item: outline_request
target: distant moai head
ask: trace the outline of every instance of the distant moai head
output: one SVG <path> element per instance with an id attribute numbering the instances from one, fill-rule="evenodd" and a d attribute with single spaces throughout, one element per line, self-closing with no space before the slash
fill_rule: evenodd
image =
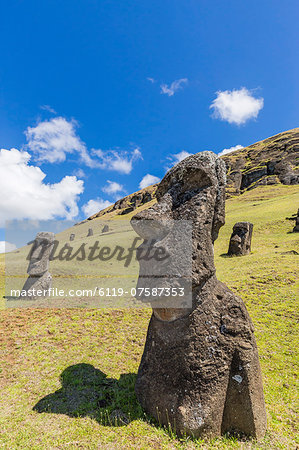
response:
<path id="1" fill-rule="evenodd" d="M 293 232 L 299 232 L 299 210 L 298 208 L 297 215 L 297 216 L 295 220 L 295 225 L 293 229 Z"/>
<path id="2" fill-rule="evenodd" d="M 89 228 L 88 231 L 87 237 L 92 236 L 93 236 L 93 229 Z"/>
<path id="3" fill-rule="evenodd" d="M 251 250 L 251 244 L 253 228 L 253 224 L 249 222 L 239 222 L 234 225 L 232 234 L 230 240 L 228 252 L 228 255 L 234 255 L 239 256 L 246 255 L 250 254 Z"/>
<path id="4" fill-rule="evenodd" d="M 75 234 L 72 233 L 70 236 L 70 241 L 73 241 L 75 238 Z"/>
<path id="5" fill-rule="evenodd" d="M 36 236 L 29 256 L 30 260 L 28 268 L 27 273 L 32 276 L 40 276 L 47 272 L 49 268 L 49 260 L 52 250 L 54 243 L 54 239 L 55 235 L 51 232 L 39 232 Z"/>
<path id="6" fill-rule="evenodd" d="M 109 227 L 107 224 L 103 226 L 105 227 L 102 228 L 102 233 L 108 232 L 109 231 Z"/>
<path id="7" fill-rule="evenodd" d="M 192 255 L 190 255 L 191 274 L 193 290 L 212 276 L 215 272 L 213 242 L 217 239 L 219 230 L 225 221 L 225 196 L 226 170 L 224 162 L 211 152 L 202 152 L 191 156 L 176 165 L 167 173 L 158 186 L 156 194 L 157 202 L 154 206 L 137 214 L 132 218 L 131 223 L 136 232 L 143 238 L 145 243 L 151 240 L 156 241 L 155 246 L 159 247 L 162 243 L 166 242 L 167 252 L 170 256 L 169 267 L 176 262 L 178 273 L 183 255 L 178 252 L 178 242 L 173 231 L 177 221 L 184 221 L 192 227 Z M 154 261 L 139 260 L 141 273 L 151 272 Z M 138 287 L 148 287 L 148 280 L 139 278 Z M 172 320 L 177 317 L 178 311 L 169 311 Z M 167 302 L 171 302 L 171 297 Z"/>

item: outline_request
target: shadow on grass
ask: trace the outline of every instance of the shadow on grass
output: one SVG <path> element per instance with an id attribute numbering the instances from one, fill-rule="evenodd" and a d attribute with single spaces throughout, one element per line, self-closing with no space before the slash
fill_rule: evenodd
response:
<path id="1" fill-rule="evenodd" d="M 53 393 L 46 396 L 40 400 L 32 409 L 39 413 L 45 413 L 64 414 L 70 417 L 89 417 L 95 420 L 102 425 L 107 426 L 120 426 L 125 425 L 135 419 L 146 418 L 136 398 L 134 389 L 136 377 L 136 374 L 131 373 L 127 374 L 122 374 L 118 380 L 111 378 L 107 378 L 107 375 L 90 364 L 83 363 L 70 366 L 61 373 L 60 378 L 62 387 Z"/>

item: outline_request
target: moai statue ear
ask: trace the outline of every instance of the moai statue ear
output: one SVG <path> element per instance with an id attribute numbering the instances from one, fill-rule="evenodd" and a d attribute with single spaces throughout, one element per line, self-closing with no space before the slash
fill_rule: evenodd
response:
<path id="1" fill-rule="evenodd" d="M 212 230 L 212 237 L 213 243 L 217 239 L 220 228 L 224 225 L 225 221 L 225 197 L 226 175 L 226 168 L 225 164 L 221 159 L 217 158 L 215 162 L 215 167 L 218 184 L 216 187 L 217 191 L 216 192 L 216 196 L 214 214 Z"/>

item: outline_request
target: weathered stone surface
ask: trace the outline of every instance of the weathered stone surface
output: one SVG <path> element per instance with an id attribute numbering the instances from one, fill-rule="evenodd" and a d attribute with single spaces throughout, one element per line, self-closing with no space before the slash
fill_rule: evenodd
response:
<path id="1" fill-rule="evenodd" d="M 249 222 L 237 222 L 233 227 L 233 231 L 230 240 L 228 252 L 228 255 L 233 256 L 233 255 L 237 256 L 241 256 L 250 254 L 251 250 L 251 244 L 253 228 L 253 224 Z"/>
<path id="2" fill-rule="evenodd" d="M 26 281 L 22 290 L 27 292 L 27 295 L 21 295 L 21 298 L 39 299 L 47 296 L 47 293 L 52 286 L 52 277 L 51 275 L 48 271 L 46 272 L 40 276 L 32 276 L 30 275 Z M 43 291 L 42 295 L 37 295 L 37 292 L 34 296 L 34 292 L 39 291 L 37 290 Z"/>
<path id="3" fill-rule="evenodd" d="M 293 232 L 299 232 L 299 210 L 298 208 L 297 215 L 295 225 L 293 229 Z"/>
<path id="4" fill-rule="evenodd" d="M 33 290 L 38 291 L 36 290 L 48 291 L 52 284 L 52 277 L 49 272 L 49 262 L 54 243 L 55 234 L 51 232 L 39 232 L 33 242 L 31 251 L 29 255 L 30 260 L 27 271 L 29 276 L 24 285 L 22 291 L 27 293 L 27 297 L 32 299 L 36 298 L 40 298 L 45 295 L 37 296 L 32 294 Z M 20 297 L 24 298 L 25 294 Z"/>
<path id="5" fill-rule="evenodd" d="M 102 228 L 102 233 L 108 232 L 109 231 L 109 227 L 107 224 L 103 226 L 105 227 Z"/>
<path id="6" fill-rule="evenodd" d="M 93 236 L 93 229 L 89 228 L 88 231 L 87 237 Z"/>
<path id="7" fill-rule="evenodd" d="M 75 234 L 72 233 L 70 236 L 70 241 L 73 241 L 75 238 Z"/>
<path id="8" fill-rule="evenodd" d="M 266 428 L 266 416 L 260 367 L 252 323 L 242 300 L 216 279 L 213 252 L 213 243 L 225 218 L 225 167 L 223 162 L 210 152 L 204 152 L 189 157 L 172 168 L 163 179 L 157 189 L 158 204 L 137 214 L 132 220 L 132 226 L 142 237 L 143 229 L 140 225 L 145 219 L 156 223 L 156 229 L 167 228 L 168 221 L 179 219 L 192 220 L 192 309 L 155 308 L 155 297 L 150 298 L 153 309 L 136 383 L 136 394 L 144 410 L 166 426 L 170 425 L 180 435 L 185 433 L 196 437 L 217 436 L 230 430 L 259 438 L 264 435 Z M 140 270 L 144 270 L 145 261 L 139 261 Z"/>

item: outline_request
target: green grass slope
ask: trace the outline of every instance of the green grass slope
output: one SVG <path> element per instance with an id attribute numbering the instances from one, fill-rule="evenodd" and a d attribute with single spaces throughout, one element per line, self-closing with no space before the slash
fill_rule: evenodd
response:
<path id="1" fill-rule="evenodd" d="M 297 380 L 298 332 L 296 317 L 298 306 L 298 257 L 292 250 L 298 251 L 298 233 L 290 233 L 294 222 L 284 219 L 297 211 L 299 200 L 299 186 L 263 186 L 226 202 L 226 222 L 215 244 L 215 256 L 218 278 L 244 299 L 255 326 L 263 377 L 268 420 L 268 433 L 261 442 L 243 441 L 227 437 L 210 442 L 188 439 L 177 440 L 172 430 L 164 430 L 144 415 L 134 395 L 134 382 L 144 344 L 150 310 L 130 309 L 112 310 L 60 309 L 13 309 L 0 311 L 1 332 L 0 353 L 0 447 L 7 449 L 167 449 L 192 448 L 211 449 L 296 449 L 296 404 L 298 388 Z M 241 258 L 225 257 L 233 224 L 241 220 L 251 220 L 254 224 L 252 254 Z M 121 409 L 130 423 L 115 422 L 111 413 Z M 0 280 L 1 298 L 4 292 L 4 256 L 0 256 Z"/>

